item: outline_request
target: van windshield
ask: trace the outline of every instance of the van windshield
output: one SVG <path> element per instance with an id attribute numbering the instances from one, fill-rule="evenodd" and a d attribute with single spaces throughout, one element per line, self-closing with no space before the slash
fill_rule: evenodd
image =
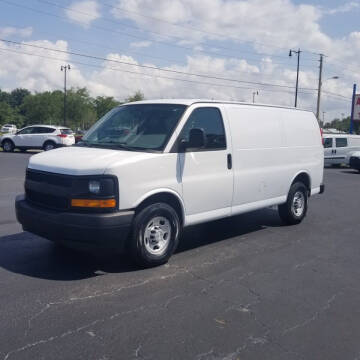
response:
<path id="1" fill-rule="evenodd" d="M 148 150 L 162 151 L 174 130 L 186 108 L 186 105 L 174 104 L 140 104 L 136 105 L 123 105 L 112 110 L 97 122 L 86 134 L 77 146 L 92 146 L 110 148 L 114 148 L 137 151 L 136 150 L 150 151 Z"/>

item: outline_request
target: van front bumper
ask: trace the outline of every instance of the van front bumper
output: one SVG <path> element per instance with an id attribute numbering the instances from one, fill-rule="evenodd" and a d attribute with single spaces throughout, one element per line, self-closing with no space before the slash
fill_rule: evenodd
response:
<path id="1" fill-rule="evenodd" d="M 20 195 L 16 197 L 15 205 L 17 218 L 24 230 L 40 236 L 52 241 L 57 242 L 70 247 L 86 250 L 92 250 L 103 249 L 120 251 L 124 250 L 126 241 L 130 232 L 134 215 L 134 211 L 120 211 L 112 213 L 78 213 L 62 212 L 43 208 L 34 205 L 26 200 L 24 195 Z"/>

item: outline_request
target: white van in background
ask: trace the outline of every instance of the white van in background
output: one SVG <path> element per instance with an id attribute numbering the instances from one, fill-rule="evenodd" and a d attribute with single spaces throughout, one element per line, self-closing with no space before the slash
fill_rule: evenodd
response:
<path id="1" fill-rule="evenodd" d="M 306 215 L 309 197 L 324 192 L 323 177 L 324 156 L 320 130 L 314 113 L 291 108 L 239 103 L 195 100 L 171 100 L 133 102 L 117 107 L 100 119 L 76 145 L 35 155 L 30 158 L 25 181 L 25 194 L 16 198 L 17 218 L 25 230 L 65 245 L 81 248 L 106 248 L 130 251 L 135 261 L 143 266 L 152 266 L 165 263 L 175 250 L 183 227 L 277 205 L 281 219 L 288 224 L 299 224 Z"/>
<path id="2" fill-rule="evenodd" d="M 340 134 L 323 134 L 324 142 L 324 162 L 325 166 L 334 166 L 344 164 L 348 166 L 351 155 L 357 151 L 360 151 L 360 135 Z"/>

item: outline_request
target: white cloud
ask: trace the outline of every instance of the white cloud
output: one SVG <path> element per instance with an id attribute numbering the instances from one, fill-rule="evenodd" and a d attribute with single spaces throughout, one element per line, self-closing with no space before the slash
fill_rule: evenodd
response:
<path id="1" fill-rule="evenodd" d="M 113 15 L 118 18 L 129 18 L 142 28 L 152 31 L 160 32 L 165 35 L 176 36 L 187 42 L 200 42 L 210 39 L 232 39 L 237 42 L 255 41 L 259 43 L 268 43 L 287 48 L 306 43 L 308 48 L 317 48 L 326 46 L 328 38 L 325 34 L 321 33 L 318 21 L 322 15 L 321 11 L 317 7 L 308 5 L 295 5 L 289 0 L 274 0 L 270 1 L 258 0 L 245 1 L 231 0 L 217 0 L 207 1 L 189 0 L 185 1 L 179 0 L 158 0 L 155 7 L 153 0 L 118 0 L 117 7 L 113 9 Z M 267 51 L 275 51 L 270 46 L 266 46 Z M 165 22 L 156 20 L 158 18 L 165 19 Z M 139 17 L 138 13 L 147 15 Z M 194 29 L 201 29 L 204 31 L 194 31 Z"/>
<path id="2" fill-rule="evenodd" d="M 10 37 L 8 36 L 16 35 L 22 37 L 29 37 L 32 35 L 33 31 L 32 27 L 19 28 L 13 27 L 1 27 L 0 30 L 0 37 L 5 38 Z"/>
<path id="3" fill-rule="evenodd" d="M 101 17 L 97 1 L 93 0 L 87 0 L 75 2 L 68 7 L 65 11 L 66 16 L 72 21 L 86 28 L 88 28 L 93 21 Z"/>
<path id="4" fill-rule="evenodd" d="M 60 66 L 70 61 L 70 56 L 65 54 L 60 55 L 51 51 L 32 48 L 25 45 L 27 44 L 45 47 L 51 49 L 55 49 L 67 51 L 69 46 L 66 41 L 59 40 L 55 42 L 51 42 L 46 40 L 41 40 L 37 41 L 31 41 L 25 42 L 20 46 L 7 45 L 1 42 L 0 49 L 1 62 L 3 71 L 0 74 L 1 83 L 5 85 L 4 87 L 10 89 L 18 87 L 23 87 L 28 89 L 33 92 L 38 91 L 45 91 L 57 89 L 61 89 L 63 85 L 63 75 L 60 70 Z M 73 66 L 69 80 L 69 86 L 82 86 L 84 79 L 79 69 Z M 58 61 L 53 61 L 46 58 L 36 56 L 21 54 L 18 52 L 24 52 L 30 54 L 36 54 L 41 56 L 62 59 Z M 14 51 L 12 52 L 4 51 L 4 49 Z"/>
<path id="5" fill-rule="evenodd" d="M 130 47 L 137 48 L 143 48 L 148 47 L 153 43 L 150 41 L 140 41 L 138 42 L 134 42 L 130 43 Z"/>
<path id="6" fill-rule="evenodd" d="M 341 80 L 324 83 L 324 90 L 333 91 L 346 96 L 350 96 L 353 82 L 360 78 L 358 54 L 360 50 L 360 33 L 354 32 L 343 38 L 332 38 L 322 31 L 320 21 L 326 14 L 351 11 L 359 6 L 359 1 L 349 2 L 335 9 L 328 10 L 312 5 L 296 4 L 291 0 L 274 0 L 270 1 L 260 0 L 214 0 L 210 1 L 188 0 L 158 0 L 155 7 L 153 0 L 118 0 L 112 14 L 119 19 L 129 19 L 136 23 L 141 29 L 160 33 L 166 35 L 178 37 L 178 44 L 194 44 L 194 48 L 201 46 L 206 49 L 209 40 L 233 42 L 230 47 L 236 48 L 242 43 L 249 42 L 255 52 L 264 52 L 276 55 L 286 55 L 289 48 L 299 48 L 329 55 L 325 60 L 325 76 L 341 75 Z M 296 75 L 293 64 L 278 66 L 269 58 L 260 63 L 257 78 L 263 82 L 279 81 L 285 84 L 294 84 Z M 313 65 L 313 69 L 302 69 L 299 86 L 317 88 L 318 64 L 315 60 L 312 64 L 303 61 L 301 65 Z M 271 97 L 261 92 L 264 102 L 293 104 L 291 96 L 274 92 Z M 347 103 L 328 97 L 324 94 L 323 105 L 327 110 L 350 107 Z M 300 105 L 314 109 L 316 93 L 312 96 L 301 94 Z M 224 51 L 220 49 L 213 57 L 221 56 Z M 233 76 L 242 78 L 243 74 L 239 72 Z M 318 56 L 312 54 L 313 59 L 318 61 Z M 238 52 L 238 57 L 241 58 L 241 47 Z M 227 89 L 219 94 L 230 93 Z M 212 47 L 216 48 L 216 44 L 212 43 Z M 193 29 L 203 29 L 197 32 Z M 157 40 L 157 36 L 153 34 L 154 39 Z M 204 67 L 198 67 L 201 72 Z"/>
<path id="7" fill-rule="evenodd" d="M 353 1 L 344 4 L 338 7 L 332 9 L 324 10 L 324 12 L 325 14 L 334 15 L 341 13 L 346 13 L 356 9 L 359 9 L 360 7 L 360 3 L 358 2 Z"/>

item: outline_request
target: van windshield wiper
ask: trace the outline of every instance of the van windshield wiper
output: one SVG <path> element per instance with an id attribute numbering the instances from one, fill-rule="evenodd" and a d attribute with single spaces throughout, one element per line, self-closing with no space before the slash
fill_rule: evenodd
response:
<path id="1" fill-rule="evenodd" d="M 117 142 L 113 141 L 99 142 L 91 142 L 84 140 L 82 140 L 75 144 L 75 146 L 97 147 L 108 147 L 130 151 L 153 151 L 153 149 L 144 148 L 142 147 L 132 146 L 128 146 L 127 143 Z"/>

